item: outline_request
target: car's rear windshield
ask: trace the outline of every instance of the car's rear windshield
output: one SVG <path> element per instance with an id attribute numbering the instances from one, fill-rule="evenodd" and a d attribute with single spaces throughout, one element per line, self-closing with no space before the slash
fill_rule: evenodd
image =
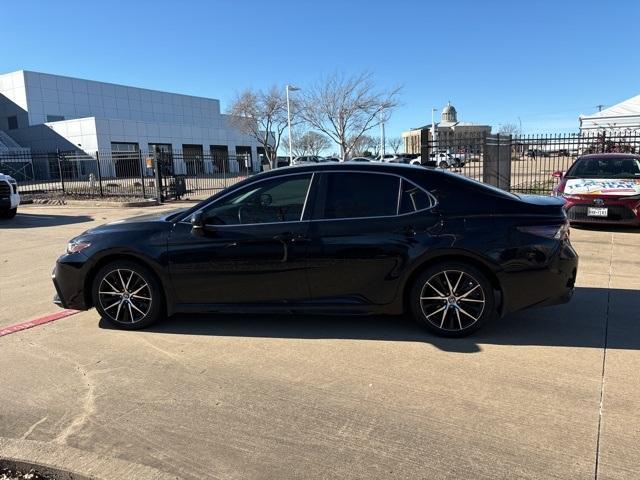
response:
<path id="1" fill-rule="evenodd" d="M 597 158 L 582 158 L 577 160 L 568 171 L 566 176 L 576 178 L 640 178 L 640 162 L 636 157 Z"/>
<path id="2" fill-rule="evenodd" d="M 501 189 L 495 186 L 485 183 L 479 181 L 456 173 L 442 172 L 445 175 L 456 180 L 467 184 L 471 188 L 483 190 L 506 197 L 512 199 L 517 199 L 520 198 L 516 195 L 507 191 Z"/>

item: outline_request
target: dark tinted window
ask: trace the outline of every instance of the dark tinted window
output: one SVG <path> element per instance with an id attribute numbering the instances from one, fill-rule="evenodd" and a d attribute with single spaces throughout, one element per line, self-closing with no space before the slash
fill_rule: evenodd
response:
<path id="1" fill-rule="evenodd" d="M 312 174 L 283 177 L 256 183 L 246 187 L 204 210 L 205 222 L 211 225 L 229 225 L 300 221 Z"/>
<path id="2" fill-rule="evenodd" d="M 346 172 L 344 173 L 333 173 L 327 174 L 326 183 L 326 195 L 324 211 L 320 218 L 328 219 L 370 217 L 396 215 L 400 177 L 382 174 Z"/>
<path id="3" fill-rule="evenodd" d="M 403 180 L 402 183 L 402 187 L 400 205 L 399 213 L 402 214 L 426 209 L 432 206 L 431 203 L 431 198 L 421 189 L 407 181 Z"/>
<path id="4" fill-rule="evenodd" d="M 13 129 L 17 129 L 18 127 L 18 123 L 17 116 L 11 116 L 7 118 L 8 124 L 8 129 L 12 130 Z"/>

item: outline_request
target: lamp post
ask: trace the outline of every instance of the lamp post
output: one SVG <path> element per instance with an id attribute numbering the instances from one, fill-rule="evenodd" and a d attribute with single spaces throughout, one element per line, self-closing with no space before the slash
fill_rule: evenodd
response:
<path id="1" fill-rule="evenodd" d="M 380 137 L 380 161 L 384 163 L 385 149 L 385 131 L 384 118 L 382 114 L 380 116 L 380 130 L 381 128 Z"/>
<path id="2" fill-rule="evenodd" d="M 300 90 L 300 88 L 287 84 L 286 87 L 286 95 L 287 109 L 288 125 L 289 147 L 289 165 L 292 165 L 292 140 L 291 119 L 290 108 L 289 91 L 296 91 Z"/>
<path id="3" fill-rule="evenodd" d="M 437 132 L 436 134 L 435 119 L 435 113 L 437 110 L 437 108 L 432 108 L 432 153 L 434 153 L 434 159 L 438 160 L 437 159 L 435 155 Z"/>

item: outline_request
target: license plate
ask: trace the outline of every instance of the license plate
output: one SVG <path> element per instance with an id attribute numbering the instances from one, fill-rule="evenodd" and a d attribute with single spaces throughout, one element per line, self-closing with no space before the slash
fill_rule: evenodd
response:
<path id="1" fill-rule="evenodd" d="M 601 208 L 589 207 L 587 212 L 587 216 L 598 217 L 607 217 L 608 215 L 608 208 Z"/>

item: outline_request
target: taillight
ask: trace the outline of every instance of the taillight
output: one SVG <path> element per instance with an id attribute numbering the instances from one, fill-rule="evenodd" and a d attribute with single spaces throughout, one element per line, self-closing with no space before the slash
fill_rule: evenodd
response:
<path id="1" fill-rule="evenodd" d="M 518 231 L 529 234 L 541 237 L 558 240 L 568 240 L 570 235 L 570 230 L 569 223 L 567 222 L 560 225 L 534 225 L 520 226 L 516 227 Z"/>
<path id="2" fill-rule="evenodd" d="M 553 190 L 553 195 L 556 196 L 563 196 L 567 181 L 566 179 L 562 179 L 558 184 Z"/>

